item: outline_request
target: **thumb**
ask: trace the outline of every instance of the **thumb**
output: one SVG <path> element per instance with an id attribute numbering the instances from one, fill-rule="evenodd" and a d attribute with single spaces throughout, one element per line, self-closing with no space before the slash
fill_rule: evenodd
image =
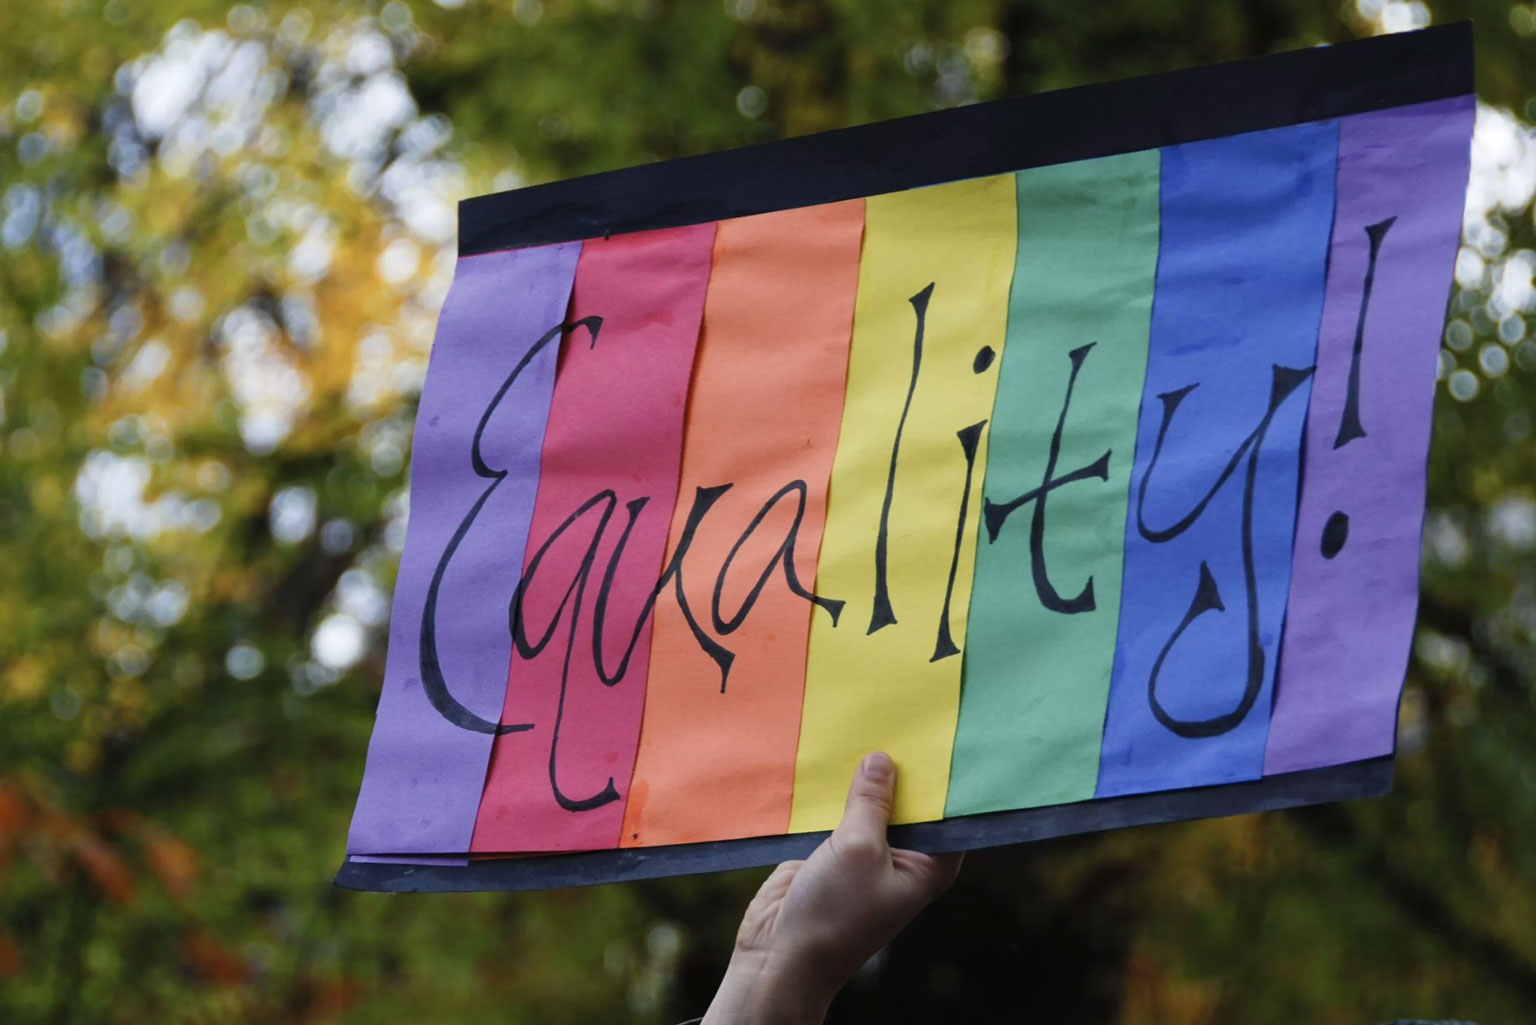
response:
<path id="1" fill-rule="evenodd" d="M 861 762 L 850 787 L 843 817 L 835 832 L 845 842 L 884 851 L 886 847 L 886 831 L 892 812 L 896 779 L 896 766 L 892 759 L 883 752 L 875 752 L 866 756 Z"/>

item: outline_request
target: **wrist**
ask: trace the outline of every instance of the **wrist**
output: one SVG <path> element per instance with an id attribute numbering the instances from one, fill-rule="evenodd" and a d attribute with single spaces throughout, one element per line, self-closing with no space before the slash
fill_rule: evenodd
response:
<path id="1" fill-rule="evenodd" d="M 821 1025 L 834 993 L 825 993 L 801 972 L 776 960 L 764 953 L 737 949 L 733 956 L 702 1025 Z"/>

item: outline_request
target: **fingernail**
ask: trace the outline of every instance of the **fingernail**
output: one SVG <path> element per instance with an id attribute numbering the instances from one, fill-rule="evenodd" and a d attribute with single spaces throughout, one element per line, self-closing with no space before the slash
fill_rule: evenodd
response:
<path id="1" fill-rule="evenodd" d="M 891 758 L 883 752 L 873 752 L 863 759 L 860 766 L 861 773 L 867 778 L 875 782 L 882 783 L 888 782 L 893 778 L 895 771 L 895 766 Z"/>

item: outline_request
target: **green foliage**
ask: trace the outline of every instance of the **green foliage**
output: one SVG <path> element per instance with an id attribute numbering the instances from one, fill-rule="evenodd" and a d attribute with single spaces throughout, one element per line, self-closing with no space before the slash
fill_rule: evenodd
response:
<path id="1" fill-rule="evenodd" d="M 383 610 L 401 540 L 410 416 L 452 257 L 452 199 L 479 192 L 986 99 L 1344 39 L 1427 9 L 1409 2 L 1082 0 L 498 0 L 217 4 L 192 0 L 46 0 L 0 8 L 0 825 L 0 1020 L 8 1022 L 669 1022 L 703 1010 L 758 872 L 551 894 L 386 897 L 333 890 L 382 668 Z M 1536 155 L 1527 153 L 1536 11 L 1489 0 L 1438 0 L 1434 16 L 1477 19 L 1486 177 L 1459 268 L 1437 408 L 1421 625 L 1404 708 L 1398 793 L 1376 802 L 1072 839 L 974 856 L 961 883 L 852 986 L 833 1013 L 843 1021 L 1039 1019 L 1114 1022 L 1365 1022 L 1403 1015 L 1536 1019 L 1536 615 L 1536 344 L 1528 332 Z"/>

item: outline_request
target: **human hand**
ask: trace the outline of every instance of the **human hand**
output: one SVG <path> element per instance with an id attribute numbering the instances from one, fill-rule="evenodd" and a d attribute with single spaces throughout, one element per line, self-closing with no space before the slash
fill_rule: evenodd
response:
<path id="1" fill-rule="evenodd" d="M 961 854 L 933 856 L 889 847 L 886 838 L 896 782 L 896 766 L 887 755 L 877 752 L 864 758 L 851 785 L 843 818 L 834 832 L 806 860 L 783 862 L 766 880 L 745 912 L 730 965 L 702 1025 L 802 1025 L 821 1022 L 834 995 L 859 967 L 894 938 L 919 911 L 952 884 L 960 868 Z"/>

